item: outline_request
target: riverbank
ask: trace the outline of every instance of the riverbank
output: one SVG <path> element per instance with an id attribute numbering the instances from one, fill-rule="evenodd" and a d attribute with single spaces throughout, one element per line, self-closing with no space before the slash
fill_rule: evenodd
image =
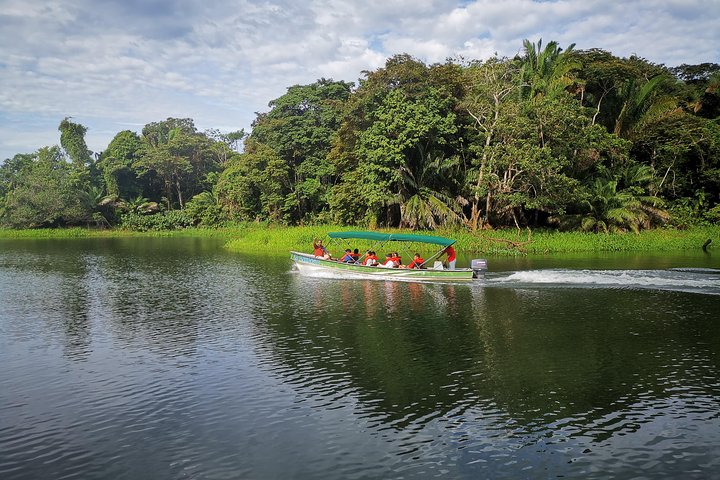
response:
<path id="1" fill-rule="evenodd" d="M 78 227 L 70 228 L 30 229 L 6 229 L 0 228 L 0 239 L 30 239 L 53 238 L 109 238 L 132 237 L 174 237 L 178 236 L 224 238 L 233 239 L 233 234 L 238 232 L 236 228 L 219 228 L 215 229 L 203 228 L 190 228 L 178 230 L 144 231 L 137 231 L 121 229 L 103 229 Z"/>
<path id="2" fill-rule="evenodd" d="M 611 252 L 643 252 L 700 250 L 708 238 L 714 241 L 707 248 L 711 250 L 720 247 L 720 225 L 710 227 L 695 227 L 687 230 L 661 229 L 644 231 L 639 234 L 630 233 L 614 234 L 598 234 L 579 232 L 540 231 L 536 232 L 509 230 L 497 230 L 476 232 L 441 230 L 429 234 L 457 239 L 456 249 L 470 253 L 479 253 L 490 256 L 524 255 L 556 253 Z M 255 228 L 251 227 L 238 232 L 238 238 L 228 241 L 227 248 L 236 251 L 285 251 L 292 250 L 309 251 L 314 238 L 323 238 L 327 231 L 353 230 L 347 227 L 277 227 Z M 383 230 L 389 232 L 399 230 Z"/>
<path id="3" fill-rule="evenodd" d="M 441 230 L 429 234 L 449 237 L 457 240 L 457 249 L 469 253 L 478 253 L 490 256 L 527 255 L 557 253 L 612 252 L 646 252 L 699 250 L 709 238 L 713 241 L 707 248 L 710 252 L 720 247 L 720 225 L 702 227 L 694 227 L 686 230 L 660 229 L 644 231 L 639 234 L 628 233 L 618 234 L 598 234 L 579 232 L 536 231 L 496 230 L 471 233 L 463 230 Z M 354 230 L 350 227 L 326 226 L 271 226 L 252 223 L 214 229 L 197 228 L 169 231 L 140 232 L 116 229 L 95 229 L 83 228 L 22 230 L 0 229 L 0 238 L 28 239 L 38 238 L 147 237 L 162 237 L 191 236 L 227 239 L 227 249 L 240 252 L 286 252 L 290 250 L 309 251 L 313 238 L 323 238 L 328 231 Z M 400 230 L 395 229 L 384 232 L 396 232 Z"/>

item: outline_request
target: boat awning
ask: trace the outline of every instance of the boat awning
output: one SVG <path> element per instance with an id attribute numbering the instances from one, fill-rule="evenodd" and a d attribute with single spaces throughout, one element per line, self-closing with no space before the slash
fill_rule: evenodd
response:
<path id="1" fill-rule="evenodd" d="M 366 231 L 345 231 L 343 232 L 328 232 L 328 237 L 335 239 L 359 239 L 377 241 L 391 241 L 412 242 L 433 244 L 445 247 L 452 245 L 457 242 L 455 240 L 437 236 L 393 233 L 385 233 Z"/>

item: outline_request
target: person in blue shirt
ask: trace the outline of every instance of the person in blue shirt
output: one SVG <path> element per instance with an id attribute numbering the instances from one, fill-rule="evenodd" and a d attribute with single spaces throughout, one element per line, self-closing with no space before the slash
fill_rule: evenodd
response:
<path id="1" fill-rule="evenodd" d="M 341 257 L 340 262 L 343 263 L 355 263 L 355 260 L 350 249 L 346 249 L 344 255 Z"/>

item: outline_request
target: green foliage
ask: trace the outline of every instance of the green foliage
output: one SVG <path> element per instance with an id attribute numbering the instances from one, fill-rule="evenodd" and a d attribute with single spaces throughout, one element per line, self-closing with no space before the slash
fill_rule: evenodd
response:
<path id="1" fill-rule="evenodd" d="M 714 207 L 710 209 L 704 214 L 704 218 L 708 220 L 710 222 L 715 224 L 719 224 L 720 222 L 720 204 L 719 204 Z"/>
<path id="2" fill-rule="evenodd" d="M 22 159 L 22 166 L 13 176 L 11 185 L 4 197 L 2 209 L 2 223 L 17 228 L 30 228 L 84 224 L 91 220 L 93 204 L 86 190 L 88 186 L 75 167 L 66 162 L 62 152 L 56 147 L 46 147 L 39 150 L 31 159 L 27 158 Z"/>
<path id="3" fill-rule="evenodd" d="M 206 227 L 215 227 L 223 224 L 227 219 L 218 197 L 211 192 L 205 191 L 193 197 L 187 204 L 184 212 L 191 218 L 194 225 L 198 225 Z"/>
<path id="4" fill-rule="evenodd" d="M 230 221 L 254 221 L 303 225 L 327 222 L 366 226 L 440 229 L 461 224 L 472 232 L 504 226 L 542 228 L 553 226 L 598 231 L 639 231 L 666 222 L 681 228 L 716 221 L 720 194 L 720 65 L 708 63 L 667 68 L 635 56 L 620 58 L 600 49 L 576 51 L 573 44 L 564 49 L 556 42 L 524 41 L 522 53 L 514 57 L 426 64 L 406 54 L 391 56 L 383 67 L 363 73 L 358 87 L 346 82 L 323 79 L 308 85 L 295 85 L 269 103 L 270 111 L 256 115 L 252 132 L 197 131 L 192 118 L 171 118 L 145 125 L 140 133 L 120 131 L 94 163 L 85 141 L 86 127 L 65 118 L 60 123 L 60 145 L 29 155 L 17 155 L 0 166 L 0 220 L 4 225 L 29 226 L 98 224 L 104 227 L 121 221 L 147 229 L 186 224 L 167 217 L 186 216 L 191 224 L 213 226 Z"/>
<path id="5" fill-rule="evenodd" d="M 132 165 L 140 158 L 142 146 L 141 139 L 136 133 L 126 130 L 120 132 L 115 136 L 101 156 L 97 166 L 102 174 L 108 194 L 124 198 L 134 197 L 142 193 L 142 185 L 138 178 L 138 173 Z"/>
<path id="6" fill-rule="evenodd" d="M 709 226 L 705 227 L 693 227 L 687 230 L 667 229 L 658 229 L 642 231 L 638 234 L 616 233 L 601 235 L 585 232 L 534 231 L 530 235 L 526 232 L 506 229 L 480 232 L 470 232 L 466 229 L 442 229 L 431 233 L 456 239 L 456 250 L 461 254 L 476 254 L 502 256 L 533 255 L 544 255 L 554 253 L 640 252 L 659 252 L 689 250 L 699 250 L 707 238 L 720 238 L 720 226 Z M 314 226 L 278 227 L 254 224 L 246 224 L 234 231 L 234 238 L 227 243 L 226 247 L 232 251 L 276 253 L 286 254 L 289 250 L 310 251 L 313 238 L 323 238 L 328 231 L 341 231 L 349 228 L 335 225 Z M 397 229 L 382 229 L 383 232 L 397 232 Z M 515 248 L 512 243 L 524 245 Z"/>
<path id="7" fill-rule="evenodd" d="M 642 227 L 650 227 L 653 220 L 664 222 L 668 219 L 668 213 L 661 208 L 662 201 L 656 197 L 641 194 L 643 190 L 636 185 L 651 177 L 647 167 L 642 166 L 626 172 L 626 182 L 631 184 L 623 189 L 618 189 L 618 180 L 597 178 L 590 186 L 588 199 L 585 201 L 588 211 L 581 224 L 583 230 L 606 233 L 611 232 L 621 232 L 628 229 L 638 233 Z"/>
<path id="8" fill-rule="evenodd" d="M 127 213 L 121 216 L 120 228 L 142 232 L 149 231 L 178 230 L 193 226 L 193 218 L 189 213 L 183 210 L 171 210 L 152 215 L 145 215 L 133 212 Z"/>
<path id="9" fill-rule="evenodd" d="M 282 208 L 284 218 L 300 221 L 317 214 L 326 208 L 328 191 L 335 180 L 335 170 L 327 157 L 331 147 L 332 138 L 340 125 L 342 108 L 349 97 L 352 84 L 324 79 L 320 79 L 316 83 L 304 86 L 296 85 L 289 88 L 286 94 L 270 102 L 271 111 L 267 114 L 259 115 L 253 126 L 253 130 L 249 138 L 251 143 L 267 145 L 287 166 L 287 175 L 294 180 L 286 185 L 285 197 Z"/>
<path id="10" fill-rule="evenodd" d="M 70 121 L 70 117 L 67 117 L 61 121 L 58 129 L 61 133 L 60 140 L 61 145 L 74 165 L 80 169 L 91 163 L 91 152 L 87 147 L 85 140 L 85 135 L 88 129 L 82 125 Z"/>
<path id="11" fill-rule="evenodd" d="M 268 146 L 250 141 L 246 147 L 246 152 L 234 159 L 226 169 L 219 176 L 216 188 L 216 194 L 230 220 L 268 220 L 280 222 L 286 221 L 290 211 L 295 207 L 291 203 L 288 207 L 287 200 L 293 198 L 289 194 L 289 167 L 277 154 L 273 149 Z"/>
<path id="12" fill-rule="evenodd" d="M 133 164 L 139 176 L 156 185 L 164 196 L 167 210 L 177 206 L 184 209 L 185 201 L 208 187 L 205 181 L 209 173 L 221 171 L 221 160 L 212 140 L 204 134 L 197 132 L 191 119 L 180 119 L 170 118 L 163 122 L 147 124 L 143 130 L 143 143 L 141 155 Z"/>
<path id="13" fill-rule="evenodd" d="M 565 89 L 574 82 L 570 72 L 581 65 L 570 55 L 573 50 L 575 44 L 571 44 L 564 52 L 555 41 L 549 42 L 543 50 L 541 38 L 535 45 L 527 39 L 523 41 L 524 53 L 520 70 L 521 87 L 519 91 L 527 98 L 532 99 L 540 95 L 553 98 L 562 95 Z"/>

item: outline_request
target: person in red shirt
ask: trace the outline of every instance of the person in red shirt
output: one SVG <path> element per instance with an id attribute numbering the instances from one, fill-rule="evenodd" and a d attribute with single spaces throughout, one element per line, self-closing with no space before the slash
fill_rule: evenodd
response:
<path id="1" fill-rule="evenodd" d="M 452 245 L 446 247 L 444 251 L 447 255 L 448 269 L 451 270 L 455 270 L 456 260 L 456 254 L 455 250 Z"/>
<path id="2" fill-rule="evenodd" d="M 313 244 L 314 256 L 318 258 L 326 259 L 330 259 L 331 255 L 323 245 L 321 240 L 314 239 Z"/>
<path id="3" fill-rule="evenodd" d="M 423 263 L 424 263 L 424 259 L 420 257 L 420 256 L 417 252 L 414 256 L 413 261 L 409 264 L 407 268 L 411 269 L 416 268 L 420 269 Z"/>

